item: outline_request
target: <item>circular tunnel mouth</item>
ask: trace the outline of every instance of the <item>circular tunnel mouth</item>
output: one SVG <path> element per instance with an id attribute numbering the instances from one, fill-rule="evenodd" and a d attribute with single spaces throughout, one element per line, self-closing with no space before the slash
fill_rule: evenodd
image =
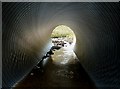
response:
<path id="1" fill-rule="evenodd" d="M 52 59 L 54 63 L 61 64 L 65 64 L 72 63 L 74 60 L 76 56 L 74 52 L 73 52 L 75 45 L 76 41 L 76 37 L 74 32 L 73 32 L 71 28 L 65 25 L 59 25 L 56 27 L 55 28 L 52 32 L 51 36 L 52 44 L 53 52 L 54 50 L 54 55 L 52 55 Z"/>
<path id="2" fill-rule="evenodd" d="M 65 47 L 71 49 L 72 51 L 74 47 L 76 42 L 76 38 L 75 34 L 71 28 L 65 25 L 59 25 L 56 27 L 55 28 L 52 32 L 51 37 L 52 42 L 52 46 Z"/>

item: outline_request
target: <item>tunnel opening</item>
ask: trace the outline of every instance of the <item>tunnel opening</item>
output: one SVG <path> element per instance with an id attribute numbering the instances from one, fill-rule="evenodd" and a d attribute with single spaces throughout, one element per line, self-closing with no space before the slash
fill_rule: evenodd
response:
<path id="1" fill-rule="evenodd" d="M 55 28 L 52 32 L 51 37 L 52 42 L 52 46 L 56 46 L 69 48 L 67 47 L 69 47 L 73 50 L 74 47 L 76 42 L 76 38 L 75 34 L 71 28 L 65 25 L 59 25 L 56 27 Z"/>
<path id="2" fill-rule="evenodd" d="M 74 59 L 76 59 L 76 56 L 73 50 L 74 50 L 76 41 L 76 37 L 75 34 L 71 28 L 65 25 L 57 25 L 59 26 L 55 27 L 51 34 L 52 47 L 54 54 L 53 56 L 52 54 L 52 59 L 54 63 L 59 64 L 68 64 L 74 62 Z"/>

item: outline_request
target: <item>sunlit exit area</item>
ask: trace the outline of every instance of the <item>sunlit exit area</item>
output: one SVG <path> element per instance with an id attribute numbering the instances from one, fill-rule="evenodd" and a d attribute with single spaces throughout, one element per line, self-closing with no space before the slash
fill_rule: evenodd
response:
<path id="1" fill-rule="evenodd" d="M 52 46 L 54 53 L 54 55 L 52 55 L 53 62 L 57 64 L 66 64 L 74 62 L 74 60 L 76 57 L 75 52 L 74 54 L 74 49 L 76 41 L 76 37 L 74 32 L 73 32 L 71 28 L 65 25 L 60 25 L 56 27 L 55 28 L 53 31 L 51 35 Z"/>

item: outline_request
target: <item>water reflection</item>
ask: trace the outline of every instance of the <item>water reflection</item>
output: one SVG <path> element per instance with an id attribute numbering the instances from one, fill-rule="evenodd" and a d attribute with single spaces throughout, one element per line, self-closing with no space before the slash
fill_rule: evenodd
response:
<path id="1" fill-rule="evenodd" d="M 52 57 L 53 63 L 58 64 L 66 64 L 75 63 L 76 56 L 73 50 L 72 50 L 70 45 L 66 46 L 68 47 L 62 47 L 61 49 L 57 50 L 54 51 L 54 55 L 52 55 Z"/>

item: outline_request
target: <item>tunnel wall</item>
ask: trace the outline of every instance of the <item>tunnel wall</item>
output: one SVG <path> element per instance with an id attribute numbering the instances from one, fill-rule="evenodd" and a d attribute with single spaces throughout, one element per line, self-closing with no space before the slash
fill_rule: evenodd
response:
<path id="1" fill-rule="evenodd" d="M 1 42 L 0 47 L 1 52 L 0 53 L 1 58 L 0 63 L 0 88 L 2 88 L 2 20 L 0 22 L 0 38 Z M 2 2 L 0 2 L 0 19 L 2 19 L 2 6 Z"/>
<path id="2" fill-rule="evenodd" d="M 118 18 L 119 18 L 120 10 L 119 3 L 3 3 L 2 7 L 3 9 L 3 15 L 2 13 L 3 19 L 2 18 L 3 24 L 3 28 L 2 32 L 3 36 L 2 40 L 3 50 L 2 48 L 3 56 L 3 86 L 5 87 L 9 87 L 16 83 L 19 80 L 32 69 L 34 65 L 35 65 L 40 61 L 42 56 L 50 49 L 50 36 L 52 31 L 57 25 L 61 25 L 61 24 L 65 25 L 69 27 L 73 30 L 76 35 L 77 40 L 76 41 L 75 52 L 82 65 L 86 71 L 98 87 L 103 89 L 105 87 L 119 87 L 120 81 L 119 82 L 120 78 L 119 66 L 120 62 L 119 57 L 120 59 L 119 52 L 119 33 L 120 35 L 119 26 L 120 26 Z"/>
<path id="3" fill-rule="evenodd" d="M 2 62 L 3 68 L 3 86 L 8 87 L 12 86 L 14 84 L 19 80 L 25 76 L 33 67 L 35 65 L 40 61 L 43 55 L 50 49 L 50 45 L 47 44 L 50 44 L 49 38 L 50 36 L 49 31 L 46 31 L 48 28 L 39 22 L 38 21 L 37 14 L 35 14 L 34 13 L 37 13 L 38 9 L 34 10 L 31 10 L 34 12 L 31 12 L 29 8 L 30 4 L 31 3 L 8 3 L 4 4 L 3 2 L 3 32 L 2 30 L 3 36 L 2 43 L 3 47 L 2 52 L 3 50 L 3 64 Z M 10 4 L 11 8 L 8 8 Z M 32 17 L 33 13 L 34 14 L 33 19 Z M 34 8 L 32 9 L 35 9 L 35 7 L 33 6 Z M 7 10 L 7 14 L 6 12 Z"/>

